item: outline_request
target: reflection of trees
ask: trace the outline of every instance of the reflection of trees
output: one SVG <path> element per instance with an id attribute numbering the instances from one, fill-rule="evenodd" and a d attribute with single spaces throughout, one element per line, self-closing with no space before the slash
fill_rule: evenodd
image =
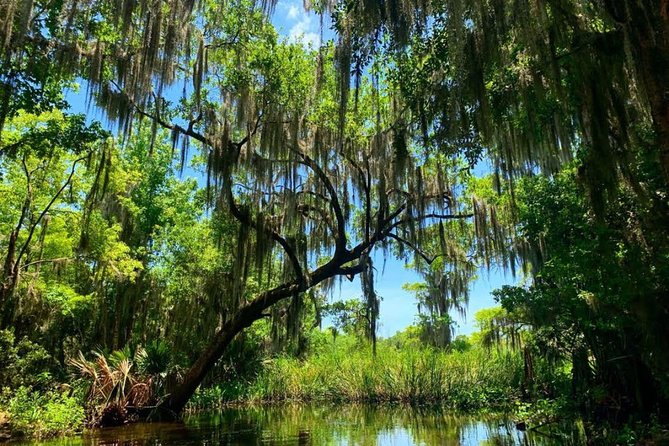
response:
<path id="1" fill-rule="evenodd" d="M 464 416 L 442 408 L 401 406 L 333 405 L 292 405 L 231 408 L 215 413 L 194 415 L 187 418 L 185 424 L 169 423 L 134 424 L 122 428 L 98 430 L 72 442 L 57 442 L 53 446 L 88 444 L 111 446 L 189 446 L 212 445 L 330 445 L 371 446 L 391 444 L 411 444 L 425 446 L 479 446 L 509 446 L 513 445 L 534 446 L 575 445 L 582 444 L 575 432 L 517 432 L 513 423 L 496 416 Z"/>
<path id="2" fill-rule="evenodd" d="M 212 444 L 293 444 L 336 445 L 343 444 L 361 446 L 376 445 L 400 436 L 410 440 L 412 444 L 429 446 L 444 445 L 517 445 L 540 446 L 578 444 L 573 438 L 544 436 L 532 433 L 517 432 L 512 423 L 493 416 L 463 416 L 444 409 L 397 406 L 346 405 L 342 406 L 321 405 L 317 406 L 285 405 L 277 407 L 231 408 L 216 414 L 192 417 L 186 422 L 189 427 L 215 426 L 205 439 Z"/>

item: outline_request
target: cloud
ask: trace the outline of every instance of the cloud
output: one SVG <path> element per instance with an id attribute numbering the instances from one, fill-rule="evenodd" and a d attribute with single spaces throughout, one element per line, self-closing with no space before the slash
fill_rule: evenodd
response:
<path id="1" fill-rule="evenodd" d="M 283 32 L 281 33 L 287 37 L 290 42 L 300 42 L 306 46 L 318 47 L 320 44 L 320 28 L 317 17 L 313 12 L 306 12 L 300 0 L 288 0 L 286 1 L 280 1 L 277 6 L 277 15 L 283 15 L 283 18 L 275 16 L 275 20 L 280 24 L 280 28 L 287 29 L 287 33 Z"/>
<path id="2" fill-rule="evenodd" d="M 295 42 L 303 41 L 301 42 L 306 45 L 311 45 L 315 48 L 320 45 L 320 38 L 317 27 L 313 23 L 314 19 L 303 12 L 298 22 L 289 30 L 288 37 L 290 41 Z"/>
<path id="3" fill-rule="evenodd" d="M 288 5 L 288 10 L 287 15 L 288 19 L 294 20 L 297 19 L 300 13 L 300 10 L 297 5 L 293 4 Z"/>

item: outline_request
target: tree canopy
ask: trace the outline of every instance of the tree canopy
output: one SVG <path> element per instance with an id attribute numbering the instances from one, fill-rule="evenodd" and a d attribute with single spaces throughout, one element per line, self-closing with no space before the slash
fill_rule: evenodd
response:
<path id="1" fill-rule="evenodd" d="M 426 282 L 415 288 L 425 314 L 425 326 L 436 345 L 451 341 L 449 310 L 465 310 L 468 286 L 479 267 L 519 268 L 536 276 L 530 290 L 504 290 L 510 317 L 540 291 L 552 273 L 559 295 L 581 300 L 587 293 L 604 294 L 616 314 L 643 301 L 645 310 L 615 326 L 633 325 L 651 311 L 666 315 L 664 267 L 667 245 L 669 162 L 669 79 L 669 13 L 665 2 L 556 0 L 330 1 L 306 5 L 315 13 L 330 17 L 338 40 L 313 48 L 281 37 L 268 20 L 275 2 L 187 0 L 99 0 L 93 1 L 7 0 L 0 2 L 0 145 L 3 193 L 20 198 L 3 200 L 1 247 L 6 251 L 0 306 L 3 327 L 15 325 L 26 332 L 37 328 L 27 305 L 57 304 L 69 322 L 56 322 L 61 357 L 73 332 L 85 330 L 74 315 L 91 307 L 98 322 L 87 339 L 115 349 L 162 335 L 181 342 L 167 321 L 188 326 L 207 339 L 189 359 L 191 365 L 162 406 L 178 413 L 236 337 L 257 320 L 271 319 L 273 338 L 296 341 L 309 307 L 318 319 L 322 299 L 314 288 L 331 289 L 337 280 L 360 276 L 364 301 L 363 331 L 375 344 L 379 306 L 373 259 L 375 249 L 410 263 Z M 112 139 L 102 126 L 66 112 L 65 91 L 82 82 L 91 106 L 101 109 L 118 136 Z M 642 337 L 633 341 L 644 351 L 636 359 L 655 375 L 665 369 L 657 349 Z M 582 247 L 579 261 L 592 263 L 594 252 L 615 259 L 606 270 L 572 262 Z M 620 273 L 631 251 L 647 260 L 629 276 Z M 184 168 L 201 169 L 206 186 L 176 178 Z M 577 333 L 597 339 L 583 347 L 593 352 L 606 340 L 602 333 L 578 328 Z M 562 281 L 580 269 L 584 278 L 576 288 Z M 473 174 L 486 161 L 492 166 L 483 177 Z M 625 342 L 613 343 L 610 351 L 619 353 Z M 580 189 L 567 189 L 566 174 Z M 626 212 L 624 223 L 611 215 Z M 611 384 L 621 386 L 625 371 Z M 491 339 L 501 337 L 491 325 Z M 539 200 L 556 201 L 554 208 Z"/>

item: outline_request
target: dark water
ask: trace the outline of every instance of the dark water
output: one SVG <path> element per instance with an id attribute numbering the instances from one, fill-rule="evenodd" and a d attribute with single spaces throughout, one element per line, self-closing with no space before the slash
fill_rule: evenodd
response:
<path id="1" fill-rule="evenodd" d="M 94 445 L 120 446 L 194 446 L 223 445 L 394 445 L 529 445 L 544 446 L 580 444 L 575 426 L 545 427 L 538 431 L 522 432 L 516 430 L 513 422 L 497 417 L 467 417 L 440 410 L 404 407 L 372 406 L 294 406 L 232 408 L 216 412 L 187 416 L 183 423 L 145 423 L 116 428 L 99 429 L 88 432 L 81 437 L 30 443 L 14 443 L 14 445 L 29 446 L 45 445 L 54 446 Z"/>

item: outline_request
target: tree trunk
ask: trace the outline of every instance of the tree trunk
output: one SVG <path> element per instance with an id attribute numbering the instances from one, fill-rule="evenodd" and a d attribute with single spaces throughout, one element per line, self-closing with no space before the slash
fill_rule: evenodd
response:
<path id="1" fill-rule="evenodd" d="M 534 363 L 532 355 L 529 347 L 525 346 L 523 349 L 524 366 L 523 371 L 524 369 L 523 386 L 522 384 L 524 396 L 529 399 L 533 397 L 534 375 Z"/>
<path id="2" fill-rule="evenodd" d="M 292 296 L 297 292 L 305 291 L 305 285 L 301 285 L 297 282 L 290 282 L 261 294 L 255 299 L 238 310 L 231 320 L 222 328 L 216 334 L 208 346 L 188 371 L 183 381 L 161 407 L 173 416 L 179 415 L 209 371 L 214 367 L 236 335 L 256 321 L 262 318 L 265 310 L 281 300 Z"/>
<path id="3" fill-rule="evenodd" d="M 4 329 L 8 328 L 13 318 L 13 311 L 14 303 L 12 302 L 13 296 L 14 284 L 10 279 L 5 280 L 0 286 L 0 329 Z"/>
<path id="4" fill-rule="evenodd" d="M 276 287 L 259 295 L 253 300 L 240 308 L 223 328 L 218 331 L 208 346 L 188 371 L 183 381 L 163 404 L 159 409 L 173 417 L 179 415 L 207 374 L 221 357 L 236 335 L 256 321 L 264 317 L 264 312 L 280 301 L 305 291 L 329 278 L 342 274 L 347 275 L 355 275 L 362 271 L 362 265 L 342 267 L 347 263 L 359 258 L 363 249 L 359 246 L 351 251 L 337 252 L 330 261 L 315 270 L 302 279 L 296 279 Z"/>
<path id="5" fill-rule="evenodd" d="M 646 40 L 641 40 L 639 69 L 650 104 L 651 115 L 656 136 L 657 147 L 659 152 L 659 160 L 666 184 L 669 185 L 669 40 L 669 30 L 665 21 L 655 41 L 655 46 Z"/>
<path id="6" fill-rule="evenodd" d="M 10 235 L 7 254 L 5 258 L 3 269 L 3 280 L 0 286 L 0 330 L 8 327 L 13 316 L 13 302 L 11 302 L 16 284 L 18 271 L 15 264 L 16 244 L 18 236 L 18 231 L 14 230 Z"/>

